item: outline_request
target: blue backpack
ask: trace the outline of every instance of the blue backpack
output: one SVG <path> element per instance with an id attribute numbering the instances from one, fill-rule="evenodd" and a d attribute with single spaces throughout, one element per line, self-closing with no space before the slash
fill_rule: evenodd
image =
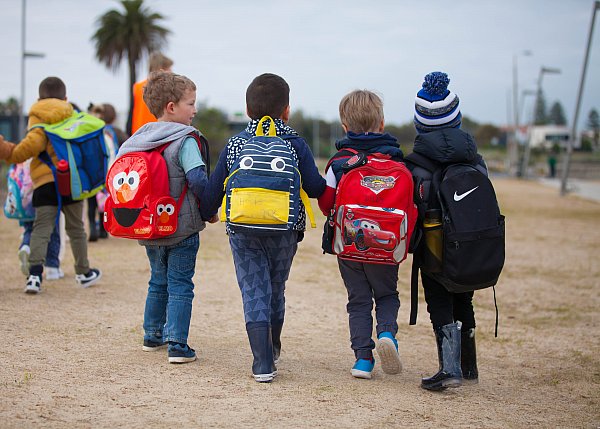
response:
<path id="1" fill-rule="evenodd" d="M 308 196 L 302 188 L 300 173 L 290 143 L 277 136 L 273 119 L 266 115 L 259 121 L 255 135 L 244 144 L 224 183 L 225 194 L 222 205 L 221 220 L 227 222 L 229 229 L 235 232 L 250 232 L 256 234 L 271 235 L 291 230 L 299 216 L 302 201 L 313 226 L 315 225 Z M 266 120 L 270 120 L 268 134 L 264 135 L 262 125 Z"/>
<path id="2" fill-rule="evenodd" d="M 52 124 L 36 124 L 32 128 L 42 128 L 46 134 L 54 150 L 59 161 L 64 160 L 68 162 L 70 173 L 70 195 L 73 200 L 83 200 L 95 195 L 104 188 L 111 150 L 107 147 L 104 137 L 105 122 L 100 119 L 84 112 L 74 112 L 72 116 L 58 123 Z M 39 157 L 44 163 L 50 167 L 57 183 L 56 168 L 47 152 L 43 152 Z"/>

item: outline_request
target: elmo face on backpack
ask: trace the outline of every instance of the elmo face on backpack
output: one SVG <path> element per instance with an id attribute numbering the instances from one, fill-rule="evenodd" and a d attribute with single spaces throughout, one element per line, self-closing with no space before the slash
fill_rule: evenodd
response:
<path id="1" fill-rule="evenodd" d="M 117 159 L 111 167 L 107 176 L 107 187 L 110 194 L 105 203 L 104 220 L 106 230 L 113 236 L 134 239 L 148 239 L 165 237 L 172 234 L 177 230 L 178 208 L 178 202 L 169 195 L 168 178 L 167 168 L 163 156 L 157 151 L 150 152 L 132 152 Z"/>
<path id="2" fill-rule="evenodd" d="M 353 162 L 351 168 L 346 169 L 339 183 L 336 193 L 335 213 L 333 219 L 333 229 L 332 250 L 339 258 L 367 263 L 398 264 L 406 258 L 411 235 L 417 218 L 417 210 L 413 202 L 413 183 L 411 175 L 402 163 L 383 157 L 379 158 L 377 154 L 360 154 L 360 162 Z"/>

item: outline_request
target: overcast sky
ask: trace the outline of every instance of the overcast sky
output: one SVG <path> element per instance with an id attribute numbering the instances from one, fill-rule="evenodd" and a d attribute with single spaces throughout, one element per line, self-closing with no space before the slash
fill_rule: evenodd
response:
<path id="1" fill-rule="evenodd" d="M 387 123 L 401 124 L 412 120 L 415 95 L 426 73 L 438 70 L 447 72 L 451 78 L 450 88 L 460 96 L 462 113 L 478 121 L 502 125 L 507 123 L 509 96 L 512 89 L 513 56 L 518 55 L 519 90 L 535 88 L 541 66 L 560 68 L 563 73 L 544 75 L 543 86 L 548 106 L 558 99 L 563 104 L 568 120 L 572 120 L 594 2 L 590 0 L 415 1 L 401 0 L 366 1 L 362 0 L 242 1 L 145 0 L 146 5 L 166 18 L 162 24 L 172 31 L 165 53 L 175 61 L 174 71 L 188 76 L 196 83 L 198 100 L 231 113 L 245 111 L 245 88 L 255 76 L 264 72 L 278 73 L 287 80 L 291 88 L 290 107 L 331 120 L 337 119 L 338 100 L 348 92 L 357 88 L 374 90 L 383 96 Z M 97 18 L 112 8 L 120 9 L 120 2 L 111 0 L 27 0 L 26 51 L 44 53 L 46 57 L 26 59 L 26 108 L 36 100 L 38 83 L 46 76 L 60 76 L 67 85 L 69 99 L 84 107 L 90 102 L 111 102 L 122 112 L 127 111 L 129 87 L 126 64 L 114 74 L 96 61 L 91 37 L 97 27 Z M 21 0 L 0 0 L 0 65 L 0 100 L 20 95 Z M 600 108 L 600 16 L 598 12 L 580 118 L 584 122 L 591 108 Z M 531 118 L 533 96 L 525 99 L 522 123 Z M 137 78 L 146 77 L 147 65 L 144 61 Z M 521 55 L 524 50 L 531 50 L 532 56 Z"/>

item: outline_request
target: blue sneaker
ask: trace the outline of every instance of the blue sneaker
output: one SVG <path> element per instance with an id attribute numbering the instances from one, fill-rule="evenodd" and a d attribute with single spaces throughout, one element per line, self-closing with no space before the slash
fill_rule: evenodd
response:
<path id="1" fill-rule="evenodd" d="M 357 359 L 354 365 L 351 370 L 352 375 L 357 378 L 367 379 L 371 379 L 373 369 L 376 361 L 372 358 L 370 359 Z"/>
<path id="2" fill-rule="evenodd" d="M 192 362 L 197 359 L 196 355 L 195 350 L 190 348 L 187 344 L 173 343 L 169 343 L 168 348 L 168 359 L 169 363 L 183 363 Z"/>
<path id="3" fill-rule="evenodd" d="M 398 342 L 390 332 L 381 332 L 378 337 L 378 341 L 376 346 L 376 350 L 381 361 L 382 370 L 387 374 L 397 374 L 401 372 L 402 366 L 398 351 Z"/>
<path id="4" fill-rule="evenodd" d="M 155 337 L 151 339 L 148 339 L 144 338 L 143 345 L 143 351 L 150 352 L 157 351 L 165 348 L 168 344 L 161 339 L 162 338 Z"/>

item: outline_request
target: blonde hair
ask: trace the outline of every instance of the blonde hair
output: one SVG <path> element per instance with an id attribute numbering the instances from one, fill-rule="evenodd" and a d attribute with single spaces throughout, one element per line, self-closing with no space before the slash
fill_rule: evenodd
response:
<path id="1" fill-rule="evenodd" d="M 188 90 L 195 91 L 197 86 L 187 77 L 169 72 L 159 71 L 150 74 L 147 84 L 144 88 L 143 99 L 152 114 L 158 118 L 164 115 L 164 110 L 169 102 L 176 103 L 180 101 Z"/>
<path id="2" fill-rule="evenodd" d="M 169 58 L 159 52 L 155 52 L 150 55 L 149 60 L 149 73 L 155 72 L 157 71 L 170 69 L 173 65 L 173 61 Z"/>
<path id="3" fill-rule="evenodd" d="M 339 107 L 340 120 L 347 130 L 357 133 L 377 132 L 384 118 L 382 99 L 376 93 L 366 90 L 355 90 L 344 96 L 341 101 Z"/>

